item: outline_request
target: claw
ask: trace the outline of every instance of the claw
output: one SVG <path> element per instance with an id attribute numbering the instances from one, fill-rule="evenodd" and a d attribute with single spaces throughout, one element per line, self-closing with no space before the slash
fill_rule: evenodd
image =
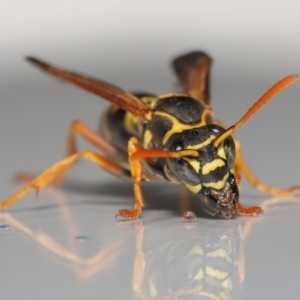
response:
<path id="1" fill-rule="evenodd" d="M 238 203 L 237 207 L 239 212 L 243 215 L 254 215 L 261 214 L 263 213 L 263 209 L 261 207 L 255 206 L 250 207 L 246 208 L 243 207 Z"/>
<path id="2" fill-rule="evenodd" d="M 119 210 L 117 214 L 116 213 L 115 218 L 120 217 L 118 216 L 123 217 L 127 219 L 133 219 L 138 218 L 138 216 L 140 213 L 141 212 L 137 209 L 131 210 L 133 211 L 126 209 L 121 209 L 123 210 Z"/>

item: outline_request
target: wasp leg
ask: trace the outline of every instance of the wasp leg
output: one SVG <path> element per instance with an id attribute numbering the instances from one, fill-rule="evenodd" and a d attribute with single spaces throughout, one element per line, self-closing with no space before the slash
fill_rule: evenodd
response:
<path id="1" fill-rule="evenodd" d="M 82 136 L 85 139 L 98 148 L 111 155 L 117 152 L 116 148 L 104 139 L 99 133 L 95 131 L 90 128 L 80 120 L 74 120 L 71 124 L 68 133 L 67 137 L 66 158 L 78 152 L 76 144 L 75 135 L 78 134 Z M 15 180 L 19 182 L 29 183 L 36 177 L 26 172 L 20 172 L 22 173 L 17 173 L 14 177 Z M 47 184 L 58 185 L 62 184 L 65 178 L 65 173 L 61 171 L 60 175 L 55 178 L 50 184 L 50 182 Z"/>
<path id="2" fill-rule="evenodd" d="M 67 142 L 65 158 L 78 152 L 76 142 L 76 134 L 79 135 L 86 140 L 101 150 L 108 154 L 112 155 L 118 151 L 112 144 L 105 140 L 105 139 L 99 132 L 95 131 L 86 125 L 86 124 L 79 120 L 74 120 L 70 125 L 67 136 Z M 55 179 L 52 183 L 54 185 L 58 185 L 62 184 L 65 179 L 66 175 L 64 171 L 62 174 Z"/>
<path id="3" fill-rule="evenodd" d="M 113 154 L 117 152 L 117 150 L 113 145 L 106 141 L 104 137 L 99 133 L 90 128 L 80 120 L 75 120 L 71 123 L 67 136 L 67 141 L 66 156 L 69 156 L 77 152 L 77 148 L 75 139 L 75 135 L 78 134 L 80 135 L 89 142 L 98 148 L 109 154 Z"/>
<path id="4" fill-rule="evenodd" d="M 276 187 L 271 187 L 262 182 L 259 181 L 252 172 L 247 165 L 243 159 L 241 159 L 241 168 L 243 172 L 252 186 L 268 194 L 274 195 L 277 196 L 289 196 L 295 194 L 295 193 L 300 192 L 300 185 L 296 185 L 289 188 L 284 189 L 274 188 Z"/>
<path id="5" fill-rule="evenodd" d="M 134 160 L 129 160 L 130 166 L 131 174 L 133 181 L 134 187 L 135 205 L 133 210 L 123 209 L 118 211 L 116 215 L 116 217 L 120 216 L 128 219 L 137 218 L 138 216 L 141 212 L 144 205 L 144 203 L 141 189 L 140 182 L 142 179 L 142 166 L 139 158 Z M 133 137 L 129 140 L 128 145 L 128 154 L 129 158 L 135 153 L 139 150 L 143 149 L 142 148 L 139 141 L 136 137 Z"/>
<path id="6" fill-rule="evenodd" d="M 85 150 L 74 154 L 62 160 L 49 168 L 40 175 L 35 178 L 26 186 L 2 202 L 0 202 L 0 208 L 5 208 L 10 206 L 20 198 L 26 194 L 32 189 L 35 189 L 38 194 L 40 189 L 44 187 L 50 183 L 58 176 L 66 172 L 68 168 L 72 165 L 77 162 L 78 159 L 82 157 L 91 160 L 99 166 L 114 174 L 119 175 L 123 174 L 126 171 L 123 167 L 107 158 L 104 157 L 92 151 L 88 150 Z"/>
<path id="7" fill-rule="evenodd" d="M 234 139 L 234 141 L 236 149 L 236 159 L 234 168 L 235 170 L 235 177 L 238 187 L 240 187 L 241 176 L 241 172 L 243 169 L 243 160 L 241 154 L 241 149 L 239 141 L 236 139 Z M 247 208 L 243 207 L 240 203 L 237 203 L 237 208 L 240 214 L 247 215 L 253 215 L 263 213 L 263 211 L 261 207 L 257 206 L 252 206 Z"/>
<path id="8" fill-rule="evenodd" d="M 237 203 L 237 208 L 239 213 L 243 215 L 254 215 L 263 213 L 263 209 L 262 208 L 258 206 L 254 206 L 248 207 L 247 208 L 243 207 L 240 203 Z"/>

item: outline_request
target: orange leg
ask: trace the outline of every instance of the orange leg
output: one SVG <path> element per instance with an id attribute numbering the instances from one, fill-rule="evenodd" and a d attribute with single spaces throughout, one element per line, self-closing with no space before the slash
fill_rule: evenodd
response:
<path id="1" fill-rule="evenodd" d="M 75 139 L 75 135 L 78 134 L 80 135 L 89 142 L 98 148 L 109 154 L 113 154 L 117 152 L 116 148 L 113 146 L 103 138 L 101 134 L 95 131 L 90 128 L 80 120 L 74 120 L 71 124 L 68 133 L 67 137 L 67 141 L 66 156 L 69 156 L 77 152 L 77 148 Z"/>
<path id="2" fill-rule="evenodd" d="M 237 208 L 240 214 L 245 215 L 254 215 L 263 213 L 263 209 L 262 208 L 258 206 L 254 206 L 248 207 L 247 208 L 243 207 L 240 203 L 237 203 Z"/>
<path id="3" fill-rule="evenodd" d="M 133 210 L 123 209 L 119 211 L 116 215 L 116 217 L 120 216 L 124 217 L 128 219 L 135 218 L 141 213 L 144 203 L 141 189 L 140 182 L 143 178 L 141 159 L 145 159 L 149 163 L 153 162 L 151 158 L 158 157 L 173 157 L 192 156 L 197 157 L 199 153 L 195 150 L 189 149 L 178 151 L 168 151 L 156 149 L 144 149 L 136 137 L 132 137 L 128 143 L 128 153 L 130 168 L 134 186 L 135 205 Z"/>
<path id="4" fill-rule="evenodd" d="M 78 152 L 76 144 L 76 133 L 82 137 L 89 142 L 98 148 L 111 155 L 117 152 L 117 149 L 111 144 L 104 139 L 101 134 L 95 131 L 90 128 L 80 120 L 74 120 L 71 124 L 68 132 L 67 137 L 66 158 Z M 26 172 L 16 173 L 15 180 L 18 181 L 28 183 L 32 181 L 36 177 Z M 65 178 L 65 172 L 61 172 L 53 181 L 47 184 L 58 185 L 62 184 Z"/>
<path id="5" fill-rule="evenodd" d="M 241 174 L 242 169 L 243 171 L 243 162 L 241 154 L 241 149 L 239 141 L 236 139 L 234 139 L 236 150 L 236 159 L 234 168 L 235 170 L 235 176 L 237 185 L 240 186 Z M 240 214 L 245 215 L 253 215 L 263 213 L 263 210 L 258 206 L 253 206 L 246 208 L 245 208 L 239 203 L 237 203 L 237 208 Z"/>
<path id="6" fill-rule="evenodd" d="M 239 186 L 241 176 L 241 172 L 243 172 L 252 186 L 268 194 L 276 196 L 289 196 L 294 194 L 300 191 L 300 184 L 289 188 L 284 189 L 274 188 L 276 187 L 271 187 L 264 183 L 259 181 L 252 172 L 243 159 L 241 155 L 241 150 L 239 142 L 235 139 L 234 139 L 236 150 L 235 174 L 237 183 Z M 238 204 L 238 209 L 241 214 L 256 214 L 264 212 L 260 207 L 252 206 L 254 207 L 245 208 Z"/>
<path id="7" fill-rule="evenodd" d="M 252 172 L 247 165 L 243 159 L 241 159 L 241 168 L 243 172 L 252 186 L 268 194 L 274 195 L 277 196 L 289 196 L 300 192 L 300 185 L 296 185 L 289 188 L 284 189 L 274 188 L 276 187 L 271 187 L 259 181 Z"/>
<path id="8" fill-rule="evenodd" d="M 116 215 L 116 217 L 120 216 L 128 219 L 137 218 L 138 216 L 141 212 L 144 205 L 144 203 L 141 189 L 140 182 L 142 179 L 142 166 L 140 160 L 141 159 L 135 159 L 133 160 L 129 160 L 131 172 L 131 174 L 133 181 L 134 187 L 135 205 L 133 210 L 123 209 L 118 211 Z M 129 158 L 135 153 L 139 150 L 143 149 L 142 148 L 139 141 L 136 137 L 132 137 L 129 141 L 128 146 L 128 154 Z"/>
<path id="9" fill-rule="evenodd" d="M 40 189 L 44 187 L 50 183 L 58 176 L 62 174 L 72 165 L 77 162 L 79 158 L 83 157 L 92 161 L 101 167 L 117 175 L 121 175 L 125 171 L 123 167 L 104 157 L 92 151 L 88 150 L 85 150 L 74 154 L 62 160 L 49 168 L 44 172 L 40 175 L 35 178 L 26 186 L 2 202 L 0 202 L 0 208 L 5 208 L 10 206 L 20 198 L 26 194 L 32 189 L 35 189 L 38 193 Z"/>

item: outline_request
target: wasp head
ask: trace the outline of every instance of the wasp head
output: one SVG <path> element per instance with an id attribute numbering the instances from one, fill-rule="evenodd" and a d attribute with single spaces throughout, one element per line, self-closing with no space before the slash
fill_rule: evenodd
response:
<path id="1" fill-rule="evenodd" d="M 188 149 L 192 149 L 198 151 L 199 155 L 196 157 L 183 156 L 178 158 L 168 158 L 165 170 L 166 175 L 170 178 L 171 176 L 175 177 L 189 189 L 194 193 L 199 195 L 209 207 L 208 212 L 214 215 L 219 213 L 221 217 L 229 218 L 237 213 L 237 209 L 236 205 L 239 197 L 238 188 L 235 181 L 234 172 L 235 151 L 234 140 L 230 137 L 226 138 L 218 147 L 213 147 L 213 141 L 225 130 L 217 125 L 208 125 L 202 127 L 186 131 L 175 136 L 170 147 L 170 151 L 180 151 Z"/>

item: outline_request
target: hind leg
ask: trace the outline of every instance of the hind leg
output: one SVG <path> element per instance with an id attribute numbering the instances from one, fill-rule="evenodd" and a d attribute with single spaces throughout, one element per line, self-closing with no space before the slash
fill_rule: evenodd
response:
<path id="1" fill-rule="evenodd" d="M 40 189 L 46 186 L 52 182 L 58 176 L 65 173 L 69 167 L 76 163 L 80 158 L 85 158 L 95 163 L 100 167 L 105 169 L 110 172 L 117 175 L 121 175 L 126 174 L 127 170 L 120 165 L 105 157 L 95 152 L 89 150 L 85 150 L 74 154 L 60 161 L 49 168 L 41 174 L 35 178 L 31 180 L 27 178 L 30 182 L 23 188 L 5 200 L 0 203 L 0 208 L 4 208 L 8 207 L 18 200 L 23 196 L 33 189 L 38 193 Z"/>
<path id="2" fill-rule="evenodd" d="M 74 120 L 70 125 L 67 136 L 66 157 L 68 157 L 78 152 L 76 142 L 76 135 L 80 136 L 93 145 L 108 154 L 112 155 L 118 151 L 112 144 L 105 140 L 105 138 L 99 133 L 90 128 L 86 124 L 79 120 Z M 21 172 L 16 174 L 15 180 L 27 183 L 31 182 L 34 178 L 36 177 L 26 172 Z M 65 172 L 60 172 L 59 176 L 57 176 L 50 182 L 47 184 L 57 185 L 62 184 L 64 180 L 65 176 Z"/>
<path id="3" fill-rule="evenodd" d="M 79 120 L 74 120 L 71 124 L 67 135 L 67 139 L 66 156 L 69 156 L 77 152 L 76 139 L 76 135 L 79 135 L 87 141 L 103 151 L 108 154 L 112 155 L 117 152 L 117 149 L 102 136 L 99 132 L 95 131 L 86 125 L 86 124 Z"/>

